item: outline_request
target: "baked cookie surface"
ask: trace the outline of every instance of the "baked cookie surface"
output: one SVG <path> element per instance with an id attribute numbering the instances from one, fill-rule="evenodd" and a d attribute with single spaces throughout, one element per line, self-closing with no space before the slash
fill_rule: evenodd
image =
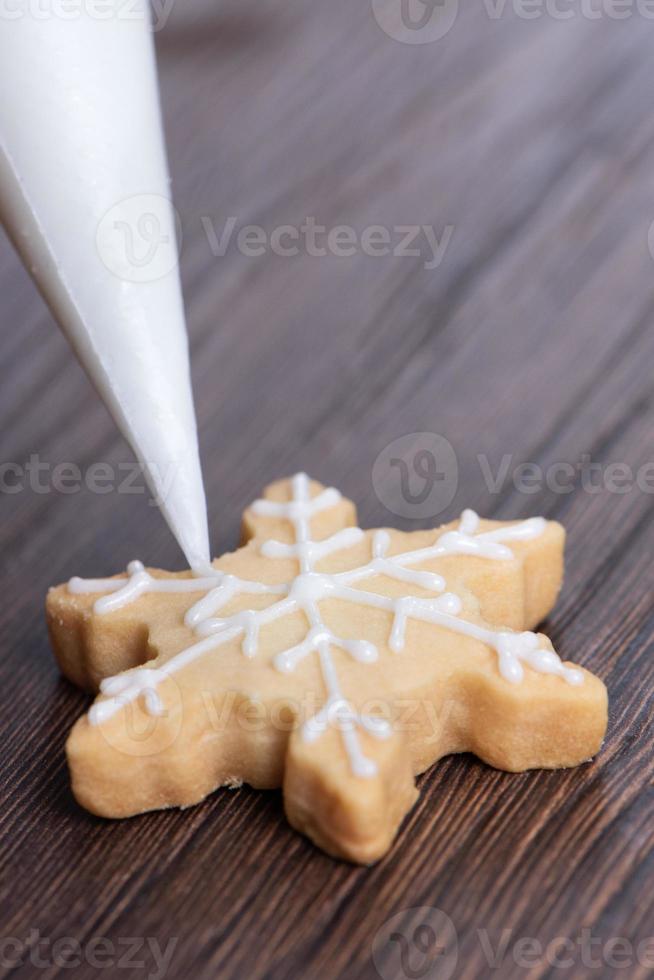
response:
<path id="1" fill-rule="evenodd" d="M 489 764 L 510 771 L 573 766 L 590 759 L 600 747 L 606 729 L 607 697 L 603 683 L 584 669 L 562 663 L 545 636 L 531 632 L 553 607 L 562 582 L 565 531 L 559 524 L 536 518 L 517 523 L 484 521 L 466 510 L 459 521 L 432 531 L 359 530 L 353 503 L 301 475 L 271 485 L 243 516 L 243 547 L 216 560 L 205 576 L 162 572 L 131 562 L 126 576 L 94 580 L 75 579 L 48 592 L 47 618 L 54 651 L 63 673 L 79 686 L 101 692 L 88 714 L 76 723 L 66 744 L 74 794 L 83 807 L 106 817 L 124 817 L 150 810 L 197 803 L 219 786 L 283 787 L 286 813 L 291 824 L 332 855 L 364 863 L 376 860 L 388 850 L 401 821 L 416 799 L 415 776 L 449 753 L 470 751 Z"/>

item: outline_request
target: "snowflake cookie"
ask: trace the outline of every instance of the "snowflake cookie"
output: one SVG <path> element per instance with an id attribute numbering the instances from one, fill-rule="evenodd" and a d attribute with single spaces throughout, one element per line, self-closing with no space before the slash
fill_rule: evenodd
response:
<path id="1" fill-rule="evenodd" d="M 302 475 L 272 485 L 243 515 L 244 547 L 215 561 L 205 574 L 160 572 L 133 561 L 124 576 L 93 580 L 75 579 L 48 592 L 47 613 L 52 644 L 63 673 L 79 686 L 101 692 L 87 715 L 75 724 L 66 746 L 74 793 L 83 807 L 106 817 L 124 817 L 154 809 L 198 803 L 219 786 L 283 787 L 286 812 L 291 824 L 332 855 L 367 864 L 383 855 L 417 796 L 414 777 L 446 754 L 469 751 L 494 767 L 510 771 L 574 766 L 591 758 L 601 746 L 608 716 L 605 685 L 586 670 L 562 663 L 546 637 L 531 631 L 553 607 L 562 580 L 564 532 L 560 525 L 536 517 L 519 523 L 486 521 L 466 510 L 458 522 L 430 531 L 360 530 L 352 503 Z"/>

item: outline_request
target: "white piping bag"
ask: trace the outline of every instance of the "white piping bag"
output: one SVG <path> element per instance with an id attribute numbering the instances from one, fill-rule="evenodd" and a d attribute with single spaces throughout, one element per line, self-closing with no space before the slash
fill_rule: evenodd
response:
<path id="1" fill-rule="evenodd" d="M 207 519 L 189 367 L 188 345 L 177 260 L 175 214 L 171 201 L 158 98 L 156 71 L 148 5 L 117 3 L 79 6 L 71 18 L 53 14 L 36 17 L 25 8 L 15 19 L 3 13 L 0 30 L 0 214 L 13 243 L 88 374 L 141 463 L 151 489 L 191 568 L 202 572 L 210 562 Z"/>

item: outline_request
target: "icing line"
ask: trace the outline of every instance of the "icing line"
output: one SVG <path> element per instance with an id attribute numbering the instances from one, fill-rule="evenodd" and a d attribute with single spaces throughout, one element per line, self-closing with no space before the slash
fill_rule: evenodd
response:
<path id="1" fill-rule="evenodd" d="M 276 654 L 272 661 L 276 670 L 290 674 L 306 656 L 317 653 L 326 695 L 325 703 L 318 713 L 302 725 L 302 736 L 312 742 L 330 725 L 338 728 L 353 774 L 365 778 L 376 774 L 376 764 L 364 755 L 357 732 L 362 729 L 380 739 L 389 737 L 391 725 L 376 717 L 359 715 L 342 693 L 331 650 L 338 647 L 360 663 L 375 663 L 379 652 L 371 642 L 337 637 L 321 619 L 319 601 L 334 598 L 385 611 L 393 616 L 388 647 L 397 654 L 404 649 L 407 624 L 412 620 L 427 622 L 478 640 L 497 651 L 499 672 L 509 683 L 519 683 L 524 677 L 523 662 L 539 673 L 555 674 L 574 686 L 583 682 L 583 672 L 564 666 L 555 652 L 541 647 L 538 635 L 531 632 L 514 633 L 483 627 L 459 618 L 462 606 L 459 596 L 447 590 L 442 575 L 409 567 L 437 557 L 458 554 L 503 561 L 515 557 L 505 542 L 530 540 L 543 533 L 547 522 L 541 517 L 477 534 L 480 518 L 471 509 L 463 512 L 457 529 L 440 534 L 433 545 L 389 557 L 390 535 L 382 529 L 372 536 L 372 559 L 357 568 L 330 575 L 314 571 L 315 561 L 358 544 L 366 535 L 358 528 L 346 528 L 318 542 L 311 539 L 310 524 L 313 515 L 337 505 L 342 495 L 330 488 L 311 499 L 308 477 L 300 473 L 292 479 L 292 499 L 286 503 L 258 499 L 251 507 L 256 514 L 289 521 L 293 528 L 295 541 L 289 544 L 271 540 L 263 542 L 259 551 L 268 558 L 296 558 L 301 572 L 288 584 L 268 585 L 215 570 L 211 575 L 185 579 L 158 579 L 151 576 L 140 562 L 129 563 L 127 578 L 70 580 L 68 589 L 75 594 L 108 593 L 94 603 L 94 611 L 102 615 L 128 605 L 147 593 L 206 593 L 187 610 L 183 621 L 202 638 L 157 668 L 144 667 L 104 680 L 99 688 L 106 697 L 93 705 L 89 713 L 90 724 L 101 724 L 128 703 L 143 695 L 147 712 L 158 715 L 163 709 L 157 687 L 162 681 L 197 658 L 240 636 L 244 656 L 257 655 L 259 628 L 289 614 L 303 612 L 310 626 L 303 642 Z M 394 599 L 351 586 L 374 575 L 387 577 L 435 593 L 430 598 L 408 595 Z M 249 594 L 262 594 L 281 597 L 263 610 L 244 610 L 226 618 L 214 615 L 233 598 Z"/>

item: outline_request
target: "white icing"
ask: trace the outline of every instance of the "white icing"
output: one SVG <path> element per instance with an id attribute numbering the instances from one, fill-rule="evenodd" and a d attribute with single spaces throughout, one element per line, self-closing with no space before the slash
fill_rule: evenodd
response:
<path id="1" fill-rule="evenodd" d="M 441 535 L 435 555 L 460 554 L 500 560 L 511 560 L 514 556 L 512 550 L 500 542 L 507 541 L 525 541 L 539 536 L 544 532 L 546 525 L 545 519 L 540 517 L 532 518 L 515 525 L 499 528 L 493 531 L 482 533 L 476 533 L 481 518 L 473 511 L 468 509 L 462 513 L 459 528 Z"/>
<path id="2" fill-rule="evenodd" d="M 412 621 L 426 622 L 477 640 L 497 651 L 499 672 L 509 684 L 522 681 L 525 664 L 540 673 L 557 675 L 573 686 L 583 682 L 582 671 L 564 666 L 555 652 L 542 647 L 539 636 L 531 632 L 515 633 L 483 627 L 461 618 L 462 602 L 456 594 L 447 591 L 443 576 L 411 567 L 445 555 L 462 554 L 490 560 L 510 560 L 515 556 L 505 542 L 529 540 L 543 533 L 546 523 L 541 517 L 478 534 L 479 518 L 472 510 L 464 511 L 457 529 L 438 534 L 433 545 L 390 556 L 391 538 L 386 530 L 377 531 L 372 538 L 372 556 L 368 562 L 349 570 L 330 574 L 316 571 L 314 563 L 327 555 L 356 546 L 365 536 L 359 528 L 346 528 L 320 541 L 312 541 L 310 524 L 316 514 L 339 503 L 340 494 L 331 488 L 311 499 L 308 478 L 301 473 L 292 479 L 292 500 L 286 503 L 258 500 L 253 506 L 254 513 L 291 522 L 295 541 L 289 544 L 266 540 L 259 549 L 268 558 L 296 558 L 300 572 L 289 584 L 269 585 L 213 570 L 209 576 L 181 579 L 154 579 L 138 561 L 128 565 L 128 578 L 88 580 L 72 579 L 68 586 L 73 593 L 108 593 L 94 603 L 95 612 L 103 614 L 125 606 L 144 594 L 154 592 L 187 593 L 205 591 L 205 595 L 187 610 L 184 623 L 202 638 L 156 669 L 144 667 L 104 681 L 100 689 L 105 698 L 95 703 L 88 718 L 93 725 L 106 720 L 127 703 L 143 695 L 147 712 L 158 714 L 163 708 L 157 689 L 162 681 L 194 660 L 239 637 L 245 657 L 256 657 L 260 628 L 290 614 L 302 612 L 308 621 L 308 630 L 302 643 L 277 653 L 272 662 L 278 671 L 291 674 L 305 658 L 317 652 L 326 696 L 322 709 L 302 726 L 303 738 L 313 742 L 330 724 L 338 729 L 353 773 L 363 778 L 375 775 L 375 763 L 363 754 L 358 733 L 361 729 L 378 738 L 388 738 L 392 729 L 385 720 L 357 713 L 341 690 L 331 649 L 341 649 L 359 663 L 372 664 L 378 659 L 378 649 L 369 641 L 339 637 L 321 620 L 320 603 L 330 597 L 387 612 L 392 616 L 388 645 L 398 655 L 404 649 L 407 629 Z M 395 599 L 353 587 L 358 582 L 380 575 L 432 593 L 425 598 L 410 594 Z M 250 594 L 281 597 L 262 610 L 245 610 L 223 618 L 214 615 L 235 597 Z"/>
<path id="3" fill-rule="evenodd" d="M 107 4 L 107 16 L 95 14 L 91 3 L 76 3 L 73 17 L 44 9 L 43 16 L 20 3 L 5 5 L 0 16 L 0 90 L 13 96 L 0 99 L 0 215 L 22 259 L 120 429 L 136 453 L 163 514 L 192 568 L 205 568 L 210 562 L 208 529 L 190 377 L 187 339 L 175 244 L 175 223 L 161 127 L 149 3 L 132 0 L 128 16 L 120 16 L 117 3 Z"/>
<path id="4" fill-rule="evenodd" d="M 284 558 L 297 557 L 304 572 L 312 568 L 314 563 L 337 551 L 356 545 L 364 536 L 364 532 L 358 528 L 348 528 L 338 532 L 329 538 L 318 542 L 308 541 L 299 541 L 295 544 L 289 544 L 272 541 L 265 542 L 262 546 L 261 552 L 265 557 L 274 558 Z"/>

